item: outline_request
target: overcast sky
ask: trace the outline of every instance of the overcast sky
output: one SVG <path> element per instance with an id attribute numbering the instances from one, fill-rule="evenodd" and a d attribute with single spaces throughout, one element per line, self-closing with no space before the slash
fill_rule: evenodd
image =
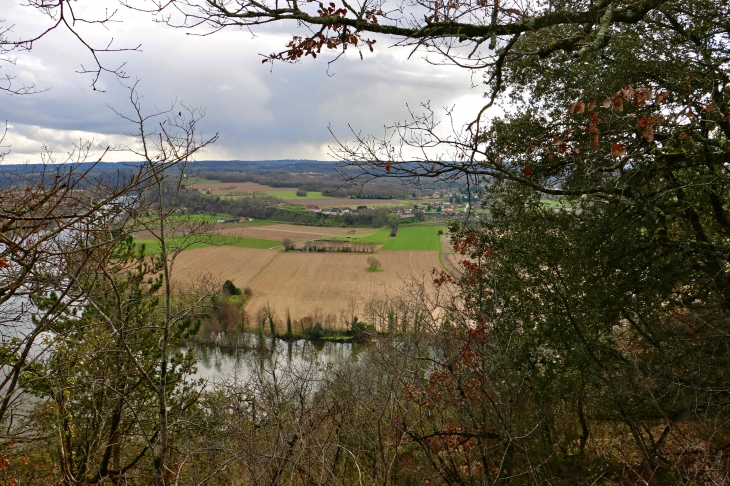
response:
<path id="1" fill-rule="evenodd" d="M 291 65 L 262 65 L 259 54 L 280 51 L 296 30 L 296 25 L 269 26 L 256 30 L 256 38 L 246 31 L 224 31 L 208 37 L 196 37 L 154 22 L 148 16 L 119 8 L 119 23 L 111 25 L 108 31 L 93 26 L 81 28 L 87 38 L 101 46 L 113 37 L 115 47 L 142 45 L 141 51 L 101 56 L 109 67 L 124 60 L 130 79 L 140 78 L 139 90 L 144 96 L 144 107 L 151 111 L 176 100 L 205 108 L 204 133 L 220 132 L 220 140 L 197 159 L 231 160 L 292 159 L 329 159 L 327 147 L 334 142 L 327 128 L 347 139 L 349 124 L 365 133 L 382 133 L 384 125 L 407 118 L 407 109 L 429 100 L 434 109 L 456 105 L 460 121 L 474 115 L 482 105 L 484 86 L 473 87 L 469 73 L 462 69 L 430 65 L 417 55 L 408 60 L 409 50 L 389 47 L 394 41 L 380 37 L 374 54 L 367 53 L 362 61 L 354 51 L 341 58 L 326 71 L 330 54 Z M 91 139 L 97 147 L 126 143 L 132 127 L 112 113 L 108 105 L 123 111 L 129 110 L 128 93 L 111 74 L 102 76 L 99 86 L 107 92 L 94 92 L 90 87 L 92 77 L 75 73 L 82 65 L 92 65 L 91 55 L 67 31 L 57 30 L 38 42 L 31 51 L 17 54 L 17 66 L 3 66 L 1 71 L 17 75 L 17 81 L 34 82 L 51 90 L 31 96 L 0 96 L 0 120 L 7 120 L 10 129 L 4 144 L 12 149 L 5 163 L 37 162 L 44 144 L 61 155 L 70 149 L 74 142 Z M 50 20 L 27 7 L 20 7 L 20 0 L 0 0 L 0 11 L 6 26 L 13 24 L 16 37 L 42 32 Z M 79 8 L 87 4 L 98 8 L 118 5 L 112 0 L 81 0 Z M 110 154 L 105 160 L 129 160 L 129 154 Z"/>

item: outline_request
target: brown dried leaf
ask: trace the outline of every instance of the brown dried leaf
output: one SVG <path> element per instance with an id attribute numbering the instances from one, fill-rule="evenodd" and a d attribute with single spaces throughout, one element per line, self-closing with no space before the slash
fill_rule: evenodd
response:
<path id="1" fill-rule="evenodd" d="M 588 112 L 592 112 L 595 108 L 596 106 L 596 102 L 595 100 L 588 102 L 587 108 L 586 108 Z"/>
<path id="2" fill-rule="evenodd" d="M 618 112 L 622 112 L 623 110 L 623 102 L 622 98 L 618 97 L 614 100 L 613 107 L 614 111 Z"/>
<path id="3" fill-rule="evenodd" d="M 624 144 L 620 143 L 615 143 L 611 144 L 611 155 L 615 157 L 619 157 L 625 155 L 627 151 L 626 147 Z"/>
<path id="4" fill-rule="evenodd" d="M 598 148 L 599 136 L 597 133 L 593 138 L 591 143 L 592 147 L 597 149 Z"/>
<path id="5" fill-rule="evenodd" d="M 656 94 L 655 99 L 655 103 L 659 105 L 663 104 L 667 101 L 669 93 L 667 91 L 663 91 L 661 92 Z"/>

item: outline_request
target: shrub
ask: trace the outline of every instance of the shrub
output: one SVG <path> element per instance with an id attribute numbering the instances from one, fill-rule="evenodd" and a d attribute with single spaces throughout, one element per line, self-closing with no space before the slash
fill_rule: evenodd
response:
<path id="1" fill-rule="evenodd" d="M 282 244 L 285 249 L 285 251 L 295 250 L 295 244 L 292 239 L 286 238 L 282 241 Z"/>
<path id="2" fill-rule="evenodd" d="M 241 290 L 234 285 L 230 280 L 226 280 L 223 285 L 222 290 L 226 293 L 232 296 L 237 295 L 241 295 Z"/>
<path id="3" fill-rule="evenodd" d="M 303 189 L 299 189 L 296 191 L 296 195 L 302 197 L 306 197 L 308 194 L 309 193 L 305 190 Z"/>
<path id="4" fill-rule="evenodd" d="M 310 332 L 310 339 L 315 340 L 322 338 L 325 334 L 325 330 L 322 324 L 318 322 L 313 326 L 313 327 Z"/>
<path id="5" fill-rule="evenodd" d="M 372 271 L 375 271 L 381 268 L 381 264 L 378 259 L 372 256 L 369 256 L 367 260 L 368 265 L 368 269 Z"/>

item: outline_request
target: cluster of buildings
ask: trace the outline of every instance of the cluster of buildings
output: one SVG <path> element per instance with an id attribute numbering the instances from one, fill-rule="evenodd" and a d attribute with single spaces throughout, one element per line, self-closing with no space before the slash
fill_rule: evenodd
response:
<path id="1" fill-rule="evenodd" d="M 354 214 L 362 214 L 366 210 L 371 209 L 375 209 L 375 207 L 368 207 L 364 205 L 358 206 L 355 210 L 348 208 L 340 208 L 336 207 L 322 208 L 316 205 L 306 205 L 305 208 L 306 211 L 311 211 L 320 214 L 325 215 L 336 216 L 340 216 L 353 213 Z"/>

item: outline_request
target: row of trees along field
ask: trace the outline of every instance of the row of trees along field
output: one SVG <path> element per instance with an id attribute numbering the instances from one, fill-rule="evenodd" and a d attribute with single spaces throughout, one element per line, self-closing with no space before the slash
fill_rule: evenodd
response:
<path id="1" fill-rule="evenodd" d="M 208 214 L 229 214 L 236 217 L 250 217 L 258 219 L 266 219 L 304 224 L 320 224 L 335 220 L 350 225 L 357 225 L 381 227 L 389 223 L 390 208 L 384 207 L 367 208 L 333 218 L 312 212 L 294 211 L 277 207 L 283 201 L 272 196 L 260 195 L 249 197 L 228 198 L 208 195 L 204 195 L 195 190 L 185 188 L 175 195 L 179 207 L 193 213 L 200 212 Z M 366 206 L 367 200 L 353 202 Z"/>
<path id="2" fill-rule="evenodd" d="M 176 292 L 170 280 L 176 250 L 165 246 L 165 214 L 175 209 L 159 202 L 169 163 L 186 161 L 197 146 L 185 122 L 174 137 L 165 124 L 137 153 L 148 162 L 133 179 L 92 181 L 82 188 L 95 196 L 79 198 L 83 176 L 71 170 L 31 176 L 4 192 L 1 260 L 3 320 L 0 473 L 5 484 L 509 484 L 727 484 L 730 437 L 730 245 L 730 140 L 729 102 L 730 5 L 712 0 L 491 1 L 334 3 L 173 0 L 146 3 L 129 0 L 127 6 L 151 9 L 161 21 L 199 33 L 277 22 L 310 26 L 309 34 L 297 35 L 267 62 L 298 62 L 328 49 L 368 54 L 384 37 L 484 77 L 487 103 L 467 126 L 440 122 L 427 104 L 380 138 L 353 133 L 354 141 L 339 140 L 336 152 L 348 168 L 359 167 L 351 182 L 385 177 L 409 181 L 463 177 L 485 188 L 492 221 L 452 229 L 455 250 L 469 256 L 459 277 L 436 275 L 437 295 L 417 287 L 405 305 L 419 309 L 419 326 L 387 337 L 354 360 L 323 371 L 316 362 L 289 372 L 271 362 L 252 375 L 205 388 L 190 381 L 194 358 L 173 352 L 174 341 L 197 327 L 188 317 L 207 290 Z M 163 250 L 158 260 L 145 259 L 111 234 L 123 235 L 132 222 L 156 231 Z M 73 30 L 71 0 L 28 3 L 51 16 L 51 26 Z M 125 193 L 156 216 L 114 221 L 108 206 Z M 99 65 L 93 76 L 120 72 L 103 67 L 104 49 L 89 53 Z M 3 52 L 29 45 L 11 38 L 2 30 Z M 546 194 L 561 199 L 562 209 L 552 210 L 539 202 Z M 2 89 L 32 93 L 33 86 L 15 86 L 10 76 Z M 486 109 L 501 101 L 506 114 L 488 118 Z M 27 323 L 30 331 L 10 336 L 12 323 Z"/>

